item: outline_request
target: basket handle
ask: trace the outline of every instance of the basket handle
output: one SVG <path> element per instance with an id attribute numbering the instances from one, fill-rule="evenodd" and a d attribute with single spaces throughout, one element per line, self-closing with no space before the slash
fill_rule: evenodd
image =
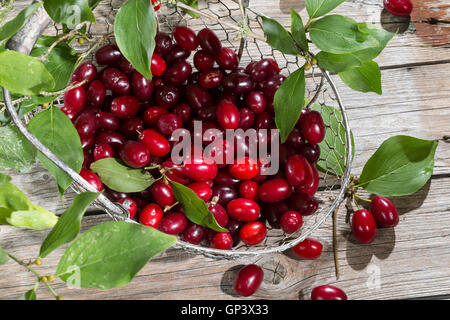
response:
<path id="1" fill-rule="evenodd" d="M 99 192 L 95 188 L 79 175 L 76 171 L 71 168 L 60 159 L 50 150 L 37 139 L 34 135 L 29 132 L 24 124 L 19 117 L 13 105 L 10 92 L 6 89 L 2 88 L 3 92 L 4 102 L 13 122 L 28 141 L 64 172 L 69 176 L 84 189 L 91 192 Z M 20 52 L 29 55 L 37 40 L 52 21 L 43 7 L 40 7 L 30 18 L 20 31 L 19 31 L 6 43 L 6 49 Z M 115 219 L 125 220 L 129 220 L 129 213 L 127 209 L 121 205 L 112 203 L 106 196 L 100 194 L 97 201 L 106 211 L 110 215 Z"/>

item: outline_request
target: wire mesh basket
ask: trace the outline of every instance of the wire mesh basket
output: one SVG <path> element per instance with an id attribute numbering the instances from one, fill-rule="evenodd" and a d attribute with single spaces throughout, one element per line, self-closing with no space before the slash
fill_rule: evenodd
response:
<path id="1" fill-rule="evenodd" d="M 335 152 L 321 156 L 321 161 L 326 164 L 326 170 L 320 173 L 320 185 L 316 196 L 319 200 L 319 208 L 314 215 L 305 217 L 303 226 L 297 233 L 286 235 L 282 230 L 269 227 L 265 242 L 255 246 L 239 245 L 231 250 L 219 250 L 200 245 L 195 245 L 179 240 L 175 246 L 190 252 L 216 258 L 237 258 L 245 256 L 254 256 L 285 251 L 307 238 L 327 219 L 344 199 L 346 188 L 349 181 L 352 149 L 350 131 L 344 107 L 336 87 L 327 72 L 315 66 L 306 74 L 306 98 L 315 99 L 315 104 L 333 107 L 326 122 L 336 124 L 327 128 L 327 143 Z M 176 25 L 184 25 L 198 31 L 205 27 L 212 29 L 226 47 L 234 48 L 239 53 L 241 66 L 245 66 L 250 62 L 273 56 L 285 76 L 303 66 L 304 61 L 301 57 L 289 56 L 271 48 L 266 42 L 250 37 L 242 37 L 241 24 L 244 18 L 253 32 L 263 35 L 261 13 L 252 8 L 252 2 L 235 0 L 199 0 L 199 10 L 203 13 L 201 18 L 193 18 L 174 4 L 165 4 L 157 13 L 160 31 L 171 32 Z M 41 7 L 18 34 L 9 41 L 8 48 L 29 54 L 36 40 L 41 34 L 56 35 L 61 33 L 62 26 L 53 24 L 49 25 L 51 20 Z M 58 158 L 32 135 L 28 131 L 11 104 L 10 93 L 4 89 L 4 98 L 12 120 L 25 137 L 41 152 L 74 179 L 73 187 L 76 192 L 97 191 Z M 113 32 L 113 25 L 115 14 L 125 0 L 110 0 L 101 2 L 94 12 L 98 22 L 88 25 L 87 34 L 90 38 L 96 39 Z M 129 219 L 129 213 L 123 206 L 112 202 L 102 194 L 94 204 L 97 208 L 103 209 L 112 219 L 136 222 Z M 339 178 L 334 173 L 339 162 L 344 163 L 343 173 Z M 89 49 L 88 45 L 77 45 L 75 49 L 82 52 Z M 54 105 L 62 105 L 63 101 L 59 99 Z M 110 38 L 104 41 L 114 41 Z"/>

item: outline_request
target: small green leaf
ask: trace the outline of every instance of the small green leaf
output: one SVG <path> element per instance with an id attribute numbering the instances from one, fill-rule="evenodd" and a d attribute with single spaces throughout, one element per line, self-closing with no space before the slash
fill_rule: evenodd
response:
<path id="1" fill-rule="evenodd" d="M 71 75 L 74 70 L 78 60 L 78 56 L 74 50 L 70 46 L 63 42 L 61 42 L 53 48 L 47 59 L 43 63 L 55 80 L 55 86 L 53 90 L 56 91 L 60 90 L 66 87 L 69 82 Z M 60 37 L 42 36 L 41 35 L 30 56 L 38 57 L 47 52 L 49 48 Z"/>
<path id="2" fill-rule="evenodd" d="M 91 10 L 89 6 L 89 0 L 44 0 L 44 7 L 47 12 L 52 19 L 58 23 L 62 23 L 72 25 L 77 25 L 85 21 L 96 22 L 95 17 Z"/>
<path id="3" fill-rule="evenodd" d="M 2 265 L 6 263 L 9 259 L 8 253 L 5 251 L 0 247 L 0 265 Z"/>
<path id="4" fill-rule="evenodd" d="M 4 183 L 0 188 L 0 206 L 11 211 L 17 211 L 28 210 L 34 206 L 25 195 L 24 193 L 11 183 Z M 5 212 L 2 214 L 4 215 L 0 214 L 0 221 L 2 220 L 1 218 L 2 215 L 4 217 Z M 6 218 L 10 215 L 8 214 Z"/>
<path id="5" fill-rule="evenodd" d="M 311 19 L 314 18 L 325 15 L 326 14 L 347 0 L 305 0 L 305 3 L 307 11 Z"/>
<path id="6" fill-rule="evenodd" d="M 153 228 L 138 224 L 119 221 L 113 221 L 94 226 L 79 237 L 67 248 L 57 266 L 56 275 L 62 280 L 72 287 L 106 289 L 121 287 L 129 283 L 139 271 L 153 256 L 166 250 L 176 243 L 177 237 L 163 233 Z"/>
<path id="7" fill-rule="evenodd" d="M 343 119 L 341 111 L 331 106 L 323 106 L 316 104 L 314 104 L 311 109 L 321 113 L 326 129 L 326 134 L 324 140 L 319 144 L 321 156 L 316 165 L 319 170 L 341 177 L 343 176 L 346 166 L 346 145 L 347 145 L 345 128 L 342 124 Z M 354 155 L 354 143 L 353 134 L 351 131 L 352 154 Z"/>
<path id="8" fill-rule="evenodd" d="M 299 118 L 304 105 L 305 89 L 305 79 L 304 68 L 302 67 L 290 75 L 282 84 L 277 91 L 274 98 L 275 121 L 280 133 L 280 137 L 282 144 L 286 141 L 290 133 L 295 126 Z"/>
<path id="9" fill-rule="evenodd" d="M 0 187 L 1 187 L 7 183 L 9 183 L 10 182 L 12 178 L 9 176 L 5 174 L 1 173 L 0 174 Z"/>
<path id="10" fill-rule="evenodd" d="M 291 9 L 291 31 L 292 37 L 297 44 L 304 52 L 308 52 L 309 48 L 304 26 L 302 20 L 300 16 L 295 10 Z"/>
<path id="11" fill-rule="evenodd" d="M 44 230 L 52 227 L 58 222 L 58 217 L 52 213 L 41 207 L 34 205 L 31 209 L 24 211 L 13 211 L 10 216 L 10 217 L 5 220 L 11 225 L 17 227 L 32 229 L 37 230 Z"/>
<path id="12" fill-rule="evenodd" d="M 26 292 L 23 296 L 21 296 L 20 300 L 36 300 L 37 297 L 36 296 L 35 289 L 30 289 L 30 290 Z"/>
<path id="13" fill-rule="evenodd" d="M 36 150 L 17 129 L 17 127 L 10 125 L 0 127 L 0 169 L 14 169 L 20 172 L 25 172 L 30 170 L 36 161 Z"/>
<path id="14" fill-rule="evenodd" d="M 13 93 L 25 95 L 36 95 L 43 91 L 49 91 L 53 89 L 55 85 L 55 81 L 52 76 L 47 70 L 44 65 L 36 59 L 20 52 L 10 50 L 0 53 L 0 86 L 4 87 Z"/>
<path id="15" fill-rule="evenodd" d="M 279 23 L 277 21 L 263 16 L 262 18 L 263 22 L 263 26 L 264 32 L 267 38 L 269 45 L 283 53 L 293 55 L 298 55 L 299 51 L 296 46 L 295 42 L 290 33 Z"/>
<path id="16" fill-rule="evenodd" d="M 77 237 L 80 230 L 82 217 L 91 203 L 98 197 L 99 193 L 86 192 L 76 196 L 70 208 L 65 211 L 61 216 L 58 222 L 48 235 L 41 245 L 39 256 L 43 258 L 60 246 L 70 242 Z"/>
<path id="17" fill-rule="evenodd" d="M 155 37 L 157 27 L 155 13 L 151 1 L 133 0 L 129 0 L 126 4 L 122 5 L 115 18 L 114 28 L 114 32 L 117 44 L 120 50 L 127 60 L 134 66 L 136 70 L 149 80 L 152 78 L 151 69 L 151 60 L 155 45 Z"/>
<path id="18" fill-rule="evenodd" d="M 174 181 L 170 181 L 175 197 L 179 201 L 183 208 L 187 218 L 191 221 L 195 223 L 209 228 L 218 232 L 228 232 L 228 230 L 219 226 L 213 214 L 209 211 L 207 206 L 205 202 L 196 195 L 194 191 L 187 187 L 181 184 Z"/>
<path id="19" fill-rule="evenodd" d="M 181 2 L 195 9 L 198 9 L 198 0 L 178 0 Z M 199 14 L 194 12 L 190 10 L 188 10 L 182 9 L 187 13 L 194 18 L 197 18 L 201 16 Z"/>
<path id="20" fill-rule="evenodd" d="M 373 61 L 370 61 L 365 63 L 359 67 L 338 73 L 343 82 L 353 89 L 358 91 L 365 92 L 374 92 L 381 95 L 382 93 L 381 77 L 381 73 L 379 67 L 377 63 Z"/>
<path id="21" fill-rule="evenodd" d="M 92 10 L 96 8 L 97 6 L 102 0 L 89 0 L 89 6 Z"/>
<path id="22" fill-rule="evenodd" d="M 62 111 L 52 105 L 51 107 L 37 114 L 30 122 L 28 127 L 29 131 L 57 156 L 74 170 L 80 173 L 84 157 L 79 135 L 71 121 Z M 52 173 L 58 185 L 61 194 L 71 185 L 72 179 L 63 171 L 41 153 L 39 152 L 37 156 L 43 166 Z"/>
<path id="23" fill-rule="evenodd" d="M 313 23 L 310 28 L 310 33 L 311 41 L 321 50 L 326 52 L 338 54 L 349 53 L 365 49 L 379 46 L 379 42 L 372 35 L 360 33 L 357 22 L 350 18 L 338 15 L 329 15 Z"/>
<path id="24" fill-rule="evenodd" d="M 386 31 L 382 28 L 366 23 L 368 24 L 360 24 L 358 29 L 364 31 L 375 38 L 379 42 L 378 46 L 357 51 L 345 54 L 334 54 L 322 51 L 317 54 L 316 57 L 320 66 L 328 71 L 336 73 L 351 69 L 360 66 L 366 62 L 376 58 L 386 46 L 389 41 L 393 38 L 394 34 Z"/>
<path id="25" fill-rule="evenodd" d="M 98 175 L 104 184 L 114 191 L 130 193 L 131 192 L 139 192 L 144 190 L 151 186 L 155 181 L 155 180 L 150 173 L 141 169 L 132 169 L 122 164 L 118 159 L 110 158 L 105 158 L 95 162 L 91 165 L 90 169 Z"/>
<path id="26" fill-rule="evenodd" d="M 24 9 L 13 19 L 9 21 L 0 27 L 0 45 L 3 41 L 7 40 L 20 30 L 25 24 L 33 13 L 40 7 L 42 6 L 42 3 L 38 2 L 30 5 Z"/>
<path id="27" fill-rule="evenodd" d="M 412 194 L 419 190 L 430 178 L 433 172 L 435 151 L 439 141 L 431 140 L 424 140 L 408 136 L 399 135 L 390 138 L 383 142 L 382 144 L 367 162 L 364 167 L 360 177 L 359 185 L 371 193 L 388 197 L 391 196 L 403 196 Z"/>

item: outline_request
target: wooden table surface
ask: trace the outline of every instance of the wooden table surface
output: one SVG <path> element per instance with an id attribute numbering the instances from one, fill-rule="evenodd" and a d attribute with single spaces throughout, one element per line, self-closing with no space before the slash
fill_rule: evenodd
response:
<path id="1" fill-rule="evenodd" d="M 360 22 L 371 21 L 392 30 L 400 29 L 399 33 L 376 60 L 382 69 L 383 95 L 357 93 L 348 88 L 334 76 L 347 108 L 351 128 L 355 134 L 356 150 L 353 173 L 359 174 L 364 164 L 382 142 L 390 136 L 401 134 L 440 140 L 436 155 L 435 168 L 431 181 L 415 195 L 393 199 L 401 214 L 400 223 L 395 229 L 381 229 L 372 245 L 364 246 L 356 244 L 350 236 L 350 227 L 345 220 L 346 212 L 343 206 L 338 214 L 338 257 L 342 275 L 337 281 L 334 271 L 331 224 L 331 218 L 313 235 L 325 245 L 322 257 L 316 261 L 305 261 L 293 258 L 288 254 L 276 254 L 257 258 L 232 261 L 211 259 L 177 250 L 169 250 L 149 262 L 128 286 L 107 291 L 68 289 L 64 283 L 56 280 L 54 288 L 67 299 L 235 299 L 232 290 L 232 279 L 241 265 L 256 262 L 265 269 L 265 277 L 261 289 L 251 298 L 278 299 L 309 299 L 312 288 L 324 284 L 335 285 L 345 290 L 350 299 L 450 298 L 450 145 L 443 137 L 450 134 L 450 12 L 447 0 L 416 0 L 411 22 L 393 23 L 388 14 L 382 11 L 382 0 L 354 0 L 342 4 L 335 12 L 350 16 Z M 24 190 L 34 202 L 60 214 L 75 195 L 69 191 L 66 195 L 64 205 L 59 201 L 53 179 L 37 165 L 30 173 L 19 175 L 13 173 L 13 182 Z M 40 244 L 47 233 L 0 226 L 0 246 L 23 259 L 37 256 Z M 0 299 L 16 299 L 33 286 L 35 279 L 15 263 L 10 262 L 0 267 Z M 289 9 L 294 8 L 305 18 L 304 0 L 252 0 L 250 5 L 288 25 Z M 38 269 L 44 274 L 50 274 L 54 269 L 64 249 L 60 249 L 50 255 Z M 103 215 L 90 214 L 84 220 L 84 229 L 108 219 Z M 46 290 L 39 289 L 38 298 L 51 298 Z M 28 1 L 15 1 L 19 10 Z"/>

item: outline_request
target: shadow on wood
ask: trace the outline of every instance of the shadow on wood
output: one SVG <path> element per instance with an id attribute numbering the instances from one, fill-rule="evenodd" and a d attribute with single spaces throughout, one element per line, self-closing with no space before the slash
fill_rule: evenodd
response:
<path id="1" fill-rule="evenodd" d="M 237 295 L 233 288 L 234 280 L 235 280 L 240 269 L 244 267 L 244 265 L 238 265 L 232 267 L 226 271 L 225 272 L 222 277 L 220 287 L 222 292 L 226 294 L 236 298 L 240 297 L 241 296 Z"/>
<path id="2" fill-rule="evenodd" d="M 395 16 L 390 13 L 385 9 L 383 9 L 381 13 L 380 19 L 382 27 L 387 31 L 394 33 L 399 32 L 397 33 L 401 34 L 408 30 L 410 22 L 410 18 L 409 16 L 405 17 Z"/>

